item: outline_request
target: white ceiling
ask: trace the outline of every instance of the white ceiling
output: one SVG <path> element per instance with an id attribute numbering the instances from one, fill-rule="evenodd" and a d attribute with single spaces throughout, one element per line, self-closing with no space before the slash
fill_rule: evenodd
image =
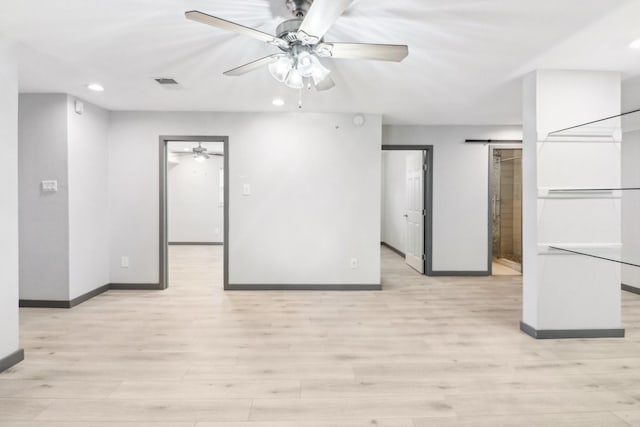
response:
<path id="1" fill-rule="evenodd" d="M 640 38 L 640 0 L 355 0 L 326 36 L 327 41 L 409 44 L 410 56 L 401 64 L 365 61 L 324 60 L 338 86 L 328 92 L 304 92 L 304 112 L 358 112 L 383 114 L 385 123 L 418 124 L 520 124 L 520 78 L 535 68 L 563 68 L 620 70 L 626 78 L 640 75 L 640 52 L 627 48 L 632 39 Z M 113 110 L 295 111 L 298 93 L 273 80 L 265 68 L 241 77 L 224 77 L 221 72 L 278 51 L 273 46 L 184 19 L 184 11 L 195 9 L 271 33 L 286 16 L 282 0 L 0 0 L 0 32 L 19 42 L 21 91 L 30 92 L 66 92 Z M 183 88 L 174 91 L 157 86 L 153 77 L 174 77 Z M 103 93 L 90 93 L 84 85 L 97 80 L 107 88 Z M 276 96 L 286 99 L 286 107 L 276 108 L 270 102 Z"/>

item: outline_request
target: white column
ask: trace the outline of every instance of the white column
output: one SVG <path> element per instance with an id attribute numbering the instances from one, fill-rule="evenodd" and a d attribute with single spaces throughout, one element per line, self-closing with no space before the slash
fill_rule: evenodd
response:
<path id="1" fill-rule="evenodd" d="M 640 112 L 625 117 L 625 122 L 622 146 L 622 186 L 636 188 L 640 185 L 640 168 L 637 163 L 640 158 Z M 623 258 L 630 262 L 640 262 L 640 221 L 638 221 L 640 210 L 640 190 L 624 191 L 622 205 L 622 228 Z M 635 293 L 640 293 L 640 268 L 634 266 L 622 265 L 622 281 L 624 288 Z"/>
<path id="2" fill-rule="evenodd" d="M 608 121 L 606 131 L 613 137 L 597 139 L 592 135 L 603 134 L 600 123 L 579 129 L 591 135 L 568 139 L 548 138 L 550 132 L 619 114 L 621 102 L 620 74 L 612 72 L 570 71 L 545 70 L 533 72 L 525 78 L 523 102 L 524 143 L 523 148 L 523 311 L 522 330 L 537 338 L 622 336 L 620 309 L 621 280 L 619 264 L 590 257 L 549 250 L 549 246 L 570 247 L 614 247 L 620 245 L 621 237 L 620 197 L 615 193 L 595 196 L 569 192 L 557 193 L 549 189 L 604 188 L 619 188 L 621 183 L 619 121 Z"/>

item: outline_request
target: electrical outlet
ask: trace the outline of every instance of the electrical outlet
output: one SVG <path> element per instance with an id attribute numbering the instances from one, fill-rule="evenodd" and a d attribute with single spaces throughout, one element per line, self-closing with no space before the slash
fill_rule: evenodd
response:
<path id="1" fill-rule="evenodd" d="M 357 269 L 358 267 L 358 259 L 356 258 L 352 258 L 350 262 L 350 265 L 351 269 Z"/>
<path id="2" fill-rule="evenodd" d="M 121 259 L 121 268 L 128 268 L 129 266 L 129 257 L 125 256 L 122 256 Z"/>

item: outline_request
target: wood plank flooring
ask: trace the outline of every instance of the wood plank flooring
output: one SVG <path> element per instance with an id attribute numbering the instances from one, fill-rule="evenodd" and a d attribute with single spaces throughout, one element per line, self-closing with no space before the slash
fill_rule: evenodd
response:
<path id="1" fill-rule="evenodd" d="M 383 248 L 383 292 L 222 292 L 222 247 L 170 247 L 171 287 L 165 291 L 110 291 L 72 309 L 21 309 L 21 345 L 26 349 L 26 360 L 0 375 L 0 426 L 7 427 L 148 427 L 326 427 L 527 426 L 640 426 L 640 296 L 623 292 L 624 339 L 573 340 L 535 340 L 520 332 L 521 276 L 474 278 L 426 278 L 410 270 L 396 254 Z"/>

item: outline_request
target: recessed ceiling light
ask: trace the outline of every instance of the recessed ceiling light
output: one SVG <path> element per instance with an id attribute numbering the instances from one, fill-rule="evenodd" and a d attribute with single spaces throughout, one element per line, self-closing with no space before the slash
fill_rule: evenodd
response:
<path id="1" fill-rule="evenodd" d="M 100 84 L 96 83 L 90 83 L 92 84 L 88 84 L 87 87 L 88 89 L 93 91 L 100 92 L 104 91 L 104 87 Z"/>
<path id="2" fill-rule="evenodd" d="M 284 100 L 283 100 L 279 98 L 275 98 L 272 102 L 273 105 L 276 106 L 283 106 L 285 104 Z"/>
<path id="3" fill-rule="evenodd" d="M 629 47 L 633 49 L 640 49 L 640 39 L 637 39 L 630 43 Z"/>

